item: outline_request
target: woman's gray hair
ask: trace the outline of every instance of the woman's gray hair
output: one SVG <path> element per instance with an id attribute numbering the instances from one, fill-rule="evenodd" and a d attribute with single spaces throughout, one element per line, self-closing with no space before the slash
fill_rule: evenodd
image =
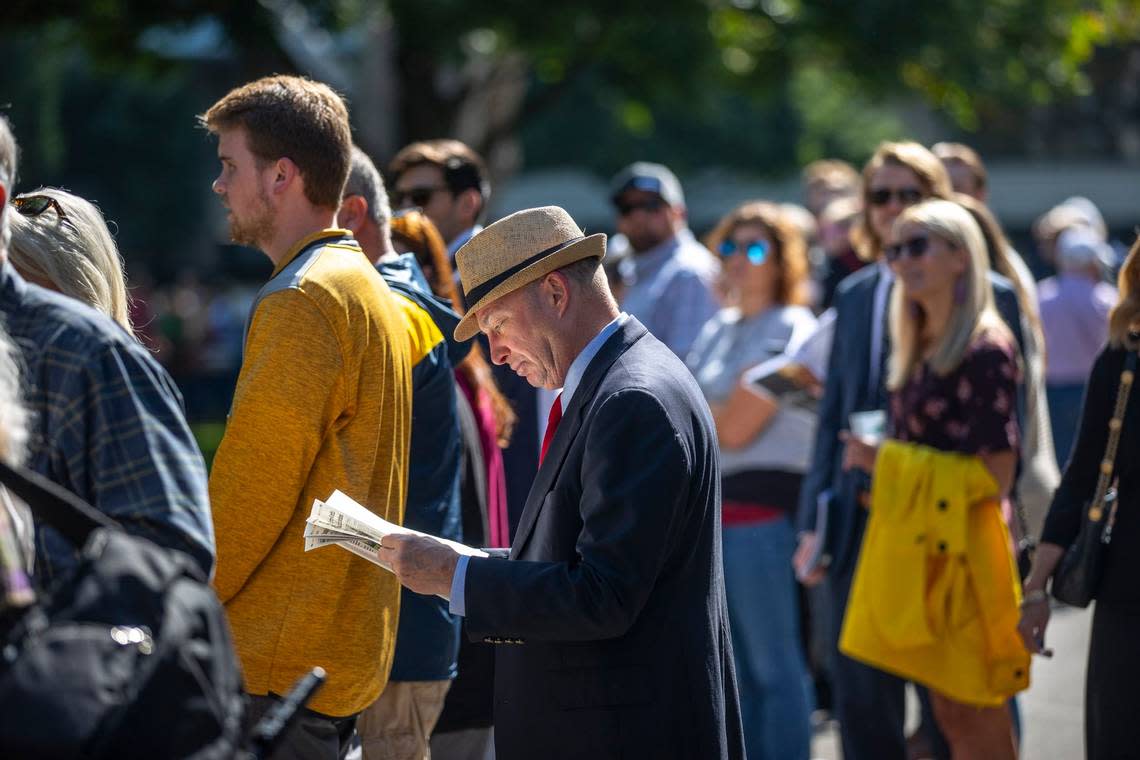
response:
<path id="1" fill-rule="evenodd" d="M 108 315 L 131 333 L 128 309 L 129 303 L 122 259 L 102 214 L 94 204 L 69 192 L 51 188 L 41 188 L 25 195 L 42 195 L 50 197 L 63 209 L 65 217 L 61 218 L 56 208 L 49 208 L 35 216 L 11 215 L 10 224 L 12 235 L 9 248 L 9 258 L 16 269 L 28 280 L 51 287 Z"/>

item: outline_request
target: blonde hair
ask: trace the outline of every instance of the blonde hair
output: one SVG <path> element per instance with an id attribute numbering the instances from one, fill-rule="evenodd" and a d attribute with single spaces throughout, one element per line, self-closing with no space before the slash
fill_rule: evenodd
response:
<path id="1" fill-rule="evenodd" d="M 18 213 L 12 215 L 11 224 L 12 237 L 9 250 L 11 262 L 19 272 L 30 279 L 49 283 L 63 294 L 76 299 L 106 314 L 131 332 L 128 310 L 129 305 L 122 259 L 101 213 L 95 205 L 71 193 L 59 189 L 41 188 L 26 195 L 43 195 L 54 199 L 66 215 L 62 218 L 55 208 L 49 208 L 35 216 L 26 217 Z"/>
<path id="2" fill-rule="evenodd" d="M 970 195 L 955 192 L 953 197 L 954 201 L 965 208 L 974 218 L 981 229 L 986 246 L 991 269 L 1009 280 L 1015 290 L 1021 313 L 1028 323 L 1037 346 L 1044 348 L 1045 344 L 1043 328 L 1035 301 L 1013 263 L 1012 258 L 1018 255 L 1009 242 L 996 218 L 987 206 Z"/>
<path id="3" fill-rule="evenodd" d="M 941 160 L 920 143 L 909 142 L 885 142 L 880 144 L 862 171 L 862 197 L 864 213 L 851 232 L 851 244 L 861 259 L 868 262 L 878 260 L 886 243 L 879 238 L 870 221 L 870 207 L 871 182 L 875 173 L 885 165 L 899 166 L 910 170 L 916 175 L 921 189 L 927 198 L 950 199 L 953 192 L 949 176 Z"/>
<path id="4" fill-rule="evenodd" d="M 985 242 L 979 225 L 965 208 L 953 202 L 939 199 L 925 201 L 905 210 L 894 223 L 896 230 L 907 224 L 916 226 L 967 254 L 967 269 L 960 277 L 964 284 L 963 300 L 956 306 L 945 331 L 931 353 L 930 367 L 937 374 L 943 377 L 956 369 L 973 340 L 982 333 L 995 333 L 1012 344 L 1012 336 L 996 310 L 991 286 L 988 280 L 989 266 Z M 887 386 L 892 392 L 901 389 L 909 380 L 922 355 L 921 336 L 926 317 L 920 305 L 906 298 L 903 288 L 896 286 L 891 294 L 890 313 L 890 332 L 892 345 Z"/>
<path id="5" fill-rule="evenodd" d="M 773 241 L 772 260 L 779 272 L 776 282 L 773 300 L 780 305 L 806 305 L 810 300 L 808 289 L 809 279 L 809 264 L 806 242 L 802 233 L 784 209 L 775 204 L 762 201 L 751 201 L 740 205 L 721 219 L 705 239 L 706 248 L 714 252 L 718 251 L 722 242 L 731 236 L 737 228 L 746 225 L 759 225 Z"/>
<path id="6" fill-rule="evenodd" d="M 1134 243 L 1123 265 L 1118 277 L 1119 301 L 1110 314 L 1109 323 L 1109 343 L 1114 347 L 1124 347 L 1134 351 L 1140 349 L 1140 345 L 1130 337 L 1130 333 L 1140 329 L 1140 237 Z"/>

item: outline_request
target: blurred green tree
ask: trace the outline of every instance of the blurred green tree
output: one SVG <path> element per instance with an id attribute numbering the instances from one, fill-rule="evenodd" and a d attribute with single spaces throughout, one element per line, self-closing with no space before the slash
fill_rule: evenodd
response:
<path id="1" fill-rule="evenodd" d="M 1075 144 L 1102 158 L 1140 151 L 1135 90 L 1140 92 L 1140 2 L 1125 0 L 631 0 L 386 0 L 7 0 L 0 40 L 0 104 L 10 104 L 26 152 L 25 175 L 97 196 L 114 216 L 131 219 L 123 250 L 146 250 L 168 268 L 210 236 L 203 197 L 214 168 L 211 145 L 192 129 L 192 117 L 233 84 L 275 71 L 298 71 L 329 81 L 350 95 L 360 142 L 382 159 L 407 140 L 452 134 L 485 153 L 500 176 L 527 165 L 574 164 L 605 174 L 636 155 L 666 157 L 682 171 L 713 165 L 744 167 L 752 173 L 783 174 L 816 157 L 835 156 L 861 161 L 881 139 L 910 134 L 896 105 L 923 101 L 984 150 L 1050 154 Z M 1092 139 L 1075 139 L 1058 104 L 1091 101 L 1105 123 Z"/>
<path id="2" fill-rule="evenodd" d="M 606 118 L 588 137 L 619 145 L 652 139 L 672 121 L 678 142 L 720 134 L 732 154 L 741 140 L 768 141 L 765 164 L 774 171 L 826 154 L 863 156 L 880 137 L 903 129 L 895 120 L 875 116 L 873 105 L 916 93 L 963 131 L 1017 135 L 1028 108 L 1094 92 L 1084 67 L 1098 48 L 1140 38 L 1140 5 L 1134 0 L 753 0 L 585 0 L 539 3 L 528 0 L 388 0 L 387 5 L 363 0 L 106 0 L 97 2 L 10 0 L 5 27 L 17 30 L 64 19 L 74 37 L 103 61 L 155 68 L 165 66 L 162 48 L 140 52 L 139 42 L 156 27 L 179 28 L 208 17 L 220 25 L 236 61 L 236 78 L 304 66 L 288 37 L 383 25 L 391 34 L 364 38 L 362 45 L 389 44 L 397 84 L 393 95 L 400 140 L 453 133 L 490 152 L 538 115 L 554 111 L 570 115 L 580 108 Z"/>

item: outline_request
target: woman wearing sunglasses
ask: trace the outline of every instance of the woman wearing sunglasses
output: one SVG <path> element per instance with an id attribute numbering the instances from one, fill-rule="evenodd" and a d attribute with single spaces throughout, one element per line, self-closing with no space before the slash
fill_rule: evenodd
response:
<path id="1" fill-rule="evenodd" d="M 948 175 L 941 161 L 922 145 L 914 142 L 887 142 L 880 145 L 863 168 L 863 217 L 852 230 L 852 242 L 857 253 L 867 262 L 878 261 L 896 220 L 905 209 L 929 198 L 950 199 L 953 192 Z"/>
<path id="2" fill-rule="evenodd" d="M 799 408 L 783 408 L 768 398 L 761 398 L 740 383 L 743 372 L 803 341 L 814 332 L 816 321 L 807 306 L 808 267 L 805 240 L 775 204 L 751 201 L 726 215 L 709 235 L 705 245 L 720 256 L 727 304 L 705 325 L 686 360 L 713 410 L 721 451 L 723 510 L 723 562 L 748 757 L 788 760 L 807 758 L 810 744 L 810 684 L 799 635 L 798 601 L 790 562 L 795 542 L 791 521 L 814 438 L 814 414 Z"/>
<path id="3" fill-rule="evenodd" d="M 890 392 L 889 439 L 879 447 L 849 436 L 843 467 L 873 473 L 870 514 L 839 645 L 844 654 L 928 687 L 934 715 L 955 759 L 1017 757 L 1012 722 L 1005 701 L 1028 685 L 1028 654 L 1017 632 L 1020 589 L 1000 504 L 1012 486 L 1020 441 L 1016 412 L 1019 365 L 1014 338 L 995 309 L 983 234 L 969 212 L 955 203 L 932 199 L 901 213 L 884 253 L 897 280 L 890 306 L 891 353 L 887 383 Z"/>
<path id="4" fill-rule="evenodd" d="M 13 197 L 12 204 L 18 213 L 11 216 L 10 260 L 18 272 L 27 280 L 80 301 L 108 315 L 128 331 L 132 331 L 128 311 L 128 298 L 122 259 L 102 214 L 94 204 L 69 192 L 52 188 L 41 188 L 30 193 Z"/>

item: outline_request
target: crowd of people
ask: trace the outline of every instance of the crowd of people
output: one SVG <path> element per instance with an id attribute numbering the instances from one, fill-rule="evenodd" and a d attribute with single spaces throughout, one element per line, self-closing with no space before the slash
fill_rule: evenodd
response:
<path id="1" fill-rule="evenodd" d="M 263 251 L 274 270 L 258 290 L 209 293 L 191 277 L 166 292 L 129 290 L 117 246 L 96 204 L 56 187 L 16 193 L 17 147 L 7 120 L 0 120 L 0 456 L 58 482 L 133 533 L 194 558 L 224 604 L 248 695 L 244 726 L 265 715 L 316 664 L 329 676 L 274 757 L 473 760 L 548 757 L 809 758 L 815 711 L 830 711 L 846 758 L 1016 758 L 1023 729 L 1016 696 L 1029 686 L 1031 654 L 1046 652 L 1050 579 L 1084 527 L 1099 479 L 1112 481 L 1111 537 L 1097 591 L 1086 691 L 1086 743 L 1090 759 L 1131 755 L 1140 595 L 1129 581 L 1128 551 L 1140 541 L 1140 402 L 1130 389 L 1129 355 L 1140 349 L 1140 242 L 1122 259 L 1093 203 L 1070 197 L 1036 223 L 1032 269 L 989 210 L 986 168 L 975 151 L 958 143 L 883 142 L 860 171 L 837 159 L 804 169 L 805 207 L 755 199 L 728 210 L 702 240 L 690 230 L 682 184 L 665 165 L 636 161 L 612 178 L 615 237 L 585 235 L 563 209 L 548 206 L 487 220 L 492 185 L 482 158 L 458 140 L 419 141 L 400 150 L 382 172 L 352 140 L 347 107 L 329 87 L 298 77 L 269 77 L 232 90 L 198 118 L 218 142 L 217 192 L 234 241 Z M 6 613 L 33 605 L 37 590 L 67 581 L 76 550 L 7 498 L 0 521 Z M 416 534 L 388 536 L 376 549 L 378 566 L 335 547 L 303 552 L 309 507 L 337 490 Z M 209 473 L 187 422 L 183 393 L 193 407 L 228 419 Z M 923 720 L 908 736 L 905 727 L 907 689 L 918 695 Z M 482 549 L 464 555 L 424 534 Z"/>

